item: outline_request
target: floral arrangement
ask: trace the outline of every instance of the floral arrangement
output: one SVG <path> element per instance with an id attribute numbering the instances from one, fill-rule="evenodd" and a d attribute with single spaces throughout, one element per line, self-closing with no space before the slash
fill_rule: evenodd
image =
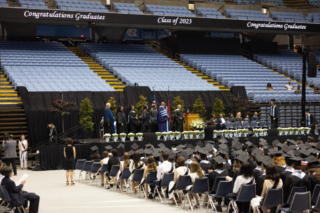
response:
<path id="1" fill-rule="evenodd" d="M 174 131 L 174 134 L 177 140 L 180 139 L 181 135 L 181 132 L 180 131 L 176 131 L 175 133 Z"/>
<path id="2" fill-rule="evenodd" d="M 280 136 L 283 135 L 283 128 L 279 127 L 277 129 Z"/>
<path id="3" fill-rule="evenodd" d="M 142 141 L 143 137 L 143 133 L 139 132 L 141 133 L 136 133 L 136 135 L 139 141 Z"/>
<path id="4" fill-rule="evenodd" d="M 111 134 L 110 133 L 106 133 L 105 135 L 104 133 L 104 139 L 112 137 L 111 136 Z"/>
<path id="5" fill-rule="evenodd" d="M 253 132 L 256 137 L 258 137 L 261 130 L 262 129 L 253 129 Z"/>
<path id="6" fill-rule="evenodd" d="M 217 137 L 217 133 L 221 131 L 213 130 L 213 138 L 216 138 Z"/>
<path id="7" fill-rule="evenodd" d="M 128 138 L 129 136 L 130 141 L 133 141 L 135 136 L 135 134 L 131 132 L 132 133 L 128 133 Z"/>
<path id="8" fill-rule="evenodd" d="M 193 132 L 197 139 L 198 139 L 200 135 L 200 131 L 198 130 L 197 130 L 193 131 Z"/>
<path id="9" fill-rule="evenodd" d="M 176 134 L 174 132 L 170 131 L 166 133 L 170 136 L 174 136 Z"/>
<path id="10" fill-rule="evenodd" d="M 155 132 L 156 136 L 161 136 L 163 134 L 160 132 L 156 132 L 156 134 Z"/>
<path id="11" fill-rule="evenodd" d="M 126 137 L 128 135 L 125 133 L 120 133 L 120 137 Z"/>
<path id="12" fill-rule="evenodd" d="M 116 133 L 114 133 L 113 132 L 112 137 L 118 137 L 120 136 Z"/>
<path id="13" fill-rule="evenodd" d="M 203 120 L 200 118 L 199 119 L 193 120 L 190 125 L 190 127 L 194 128 L 195 129 L 204 129 L 205 125 Z"/>
<path id="14" fill-rule="evenodd" d="M 184 139 L 188 139 L 189 132 L 188 131 L 184 131 L 183 133 L 182 131 L 182 134 L 184 138 Z"/>
<path id="15" fill-rule="evenodd" d="M 201 130 L 200 133 L 204 139 L 205 135 L 204 130 Z"/>
<path id="16" fill-rule="evenodd" d="M 193 131 L 189 131 L 188 134 L 190 139 L 193 139 L 194 132 Z"/>
<path id="17" fill-rule="evenodd" d="M 169 134 L 168 132 L 162 132 L 162 134 L 164 141 L 166 141 Z"/>

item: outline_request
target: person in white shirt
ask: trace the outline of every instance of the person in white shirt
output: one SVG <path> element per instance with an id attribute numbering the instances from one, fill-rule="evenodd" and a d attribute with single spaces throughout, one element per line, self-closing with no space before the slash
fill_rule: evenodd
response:
<path id="1" fill-rule="evenodd" d="M 97 176 L 101 169 L 102 169 L 103 165 L 107 165 L 109 160 L 109 155 L 108 151 L 104 151 L 102 155 L 103 157 L 104 158 L 100 161 L 101 165 L 100 169 L 97 171 L 98 172 L 94 174 L 94 179 Z M 104 187 L 104 176 L 105 176 L 104 174 L 100 174 L 101 180 L 101 187 Z"/>
<path id="2" fill-rule="evenodd" d="M 219 114 L 219 118 L 217 119 L 217 123 L 219 130 L 226 129 L 226 125 L 224 124 L 226 124 L 226 120 L 224 119 L 222 114 Z"/>
<path id="3" fill-rule="evenodd" d="M 290 80 L 287 85 L 283 86 L 286 88 L 287 88 L 288 91 L 290 91 L 294 89 L 294 86 L 291 82 Z"/>
<path id="4" fill-rule="evenodd" d="M 122 175 L 124 168 L 128 168 L 130 165 L 130 161 L 131 163 L 130 157 L 128 152 L 126 152 L 123 154 L 123 158 L 121 162 L 120 160 L 120 165 L 119 170 L 117 174 L 109 183 L 115 183 Z M 123 179 L 120 179 L 120 190 L 121 192 L 124 181 Z"/>
<path id="5" fill-rule="evenodd" d="M 23 135 L 22 134 L 20 138 L 21 140 L 19 142 L 18 147 L 19 145 L 19 150 L 21 170 L 27 169 L 27 155 L 28 143 L 26 139 L 25 141 L 25 136 Z"/>
<path id="6" fill-rule="evenodd" d="M 137 151 L 135 151 L 133 155 L 133 161 L 130 162 L 129 169 L 131 173 L 131 175 L 129 179 L 131 181 L 132 181 L 133 191 L 134 194 L 137 193 L 137 189 L 135 188 L 138 184 L 139 186 L 139 182 L 135 182 L 133 181 L 132 180 L 134 174 L 137 169 L 143 169 L 145 168 L 145 164 L 141 161 L 141 156 L 139 152 Z"/>
<path id="7" fill-rule="evenodd" d="M 194 183 L 196 178 L 203 178 L 204 176 L 204 172 L 201 168 L 198 162 L 195 161 L 191 163 L 190 168 L 190 175 L 192 182 L 193 183 Z M 193 193 L 188 194 L 186 195 L 189 196 L 189 199 L 192 200 L 192 196 L 196 201 L 196 205 L 195 203 L 194 208 L 196 208 L 200 207 L 199 199 L 198 198 L 197 194 Z M 187 185 L 186 190 L 192 191 L 192 185 L 188 186 Z"/>

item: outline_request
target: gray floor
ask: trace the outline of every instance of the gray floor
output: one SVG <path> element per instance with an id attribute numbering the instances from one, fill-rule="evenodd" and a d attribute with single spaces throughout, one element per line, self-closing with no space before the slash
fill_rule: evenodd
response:
<path id="1" fill-rule="evenodd" d="M 188 208 L 183 209 L 182 206 L 177 207 L 166 203 L 162 204 L 157 197 L 155 203 L 150 200 L 146 200 L 141 196 L 140 200 L 138 197 L 131 194 L 121 193 L 100 188 L 95 186 L 92 181 L 88 182 L 91 184 L 79 183 L 78 180 L 79 171 L 76 171 L 76 180 L 74 186 L 66 186 L 65 181 L 65 170 L 47 171 L 27 171 L 18 169 L 18 176 L 13 177 L 13 180 L 19 180 L 24 173 L 30 174 L 29 175 L 24 188 L 27 191 L 34 192 L 40 196 L 40 209 L 39 213 L 55 213 L 59 212 L 78 213 L 86 213 L 91 212 L 100 213 L 104 213 L 109 210 L 116 212 L 123 212 L 127 211 L 131 213 L 141 213 L 144 211 L 155 213 L 164 213 L 170 211 L 174 211 L 175 213 L 184 212 L 192 212 Z M 205 213 L 206 209 L 202 207 L 199 209 L 195 209 L 194 212 Z M 214 211 L 208 210 L 209 213 Z"/>

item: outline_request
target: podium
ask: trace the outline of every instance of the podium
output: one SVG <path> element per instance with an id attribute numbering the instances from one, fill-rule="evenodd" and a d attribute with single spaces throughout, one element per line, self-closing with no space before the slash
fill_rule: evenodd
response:
<path id="1" fill-rule="evenodd" d="M 189 114 L 184 117 L 184 121 L 185 121 L 183 125 L 183 130 L 185 131 L 189 131 L 191 130 L 190 125 L 191 124 L 193 120 L 195 120 L 199 119 L 199 114 Z"/>

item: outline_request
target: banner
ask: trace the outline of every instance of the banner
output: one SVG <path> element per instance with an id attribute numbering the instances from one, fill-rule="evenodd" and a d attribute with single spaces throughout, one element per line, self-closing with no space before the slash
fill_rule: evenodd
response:
<path id="1" fill-rule="evenodd" d="M 156 30 L 152 30 L 142 29 L 141 32 L 142 36 L 140 37 L 144 40 L 156 40 Z"/>
<path id="2" fill-rule="evenodd" d="M 140 29 L 128 29 L 126 33 L 125 38 L 127 40 L 136 39 L 140 39 Z"/>
<path id="3" fill-rule="evenodd" d="M 171 33 L 164 30 L 157 30 L 157 40 L 159 40 L 166 37 L 170 36 Z"/>

